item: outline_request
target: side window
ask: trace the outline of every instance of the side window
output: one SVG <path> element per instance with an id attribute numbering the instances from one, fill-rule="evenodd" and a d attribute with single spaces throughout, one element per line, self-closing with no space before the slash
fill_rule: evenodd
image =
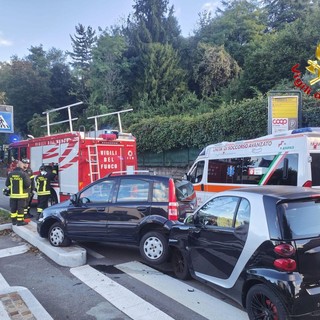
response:
<path id="1" fill-rule="evenodd" d="M 238 227 L 244 225 L 249 225 L 250 217 L 250 206 L 249 201 L 243 198 L 240 203 L 237 213 L 235 223 L 235 227 Z"/>
<path id="2" fill-rule="evenodd" d="M 233 223 L 236 210 L 240 198 L 236 197 L 222 196 L 224 197 L 218 197 L 213 199 L 208 202 L 198 211 L 196 219 L 198 220 L 200 224 L 207 225 L 230 228 L 233 227 Z"/>
<path id="3" fill-rule="evenodd" d="M 121 178 L 117 198 L 117 202 L 138 202 L 142 201 L 143 202 L 147 202 L 148 200 L 150 182 L 144 180 L 136 179 L 131 179 Z"/>
<path id="4" fill-rule="evenodd" d="M 27 158 L 27 148 L 25 147 L 21 147 L 20 150 L 20 160 L 25 159 L 23 158 Z"/>
<path id="5" fill-rule="evenodd" d="M 277 163 L 274 171 L 270 178 L 267 182 L 268 185 L 291 185 L 296 186 L 297 184 L 298 159 L 298 154 L 289 154 L 287 155 Z"/>
<path id="6" fill-rule="evenodd" d="M 192 183 L 200 183 L 202 179 L 204 171 L 204 169 L 205 161 L 200 161 L 196 163 L 191 170 L 191 171 L 189 174 L 188 180 Z"/>
<path id="7" fill-rule="evenodd" d="M 86 202 L 99 203 L 103 203 L 108 202 L 111 198 L 112 191 L 114 183 L 113 181 L 103 181 L 98 183 L 91 186 L 80 193 L 80 199 L 86 198 Z"/>
<path id="8" fill-rule="evenodd" d="M 158 181 L 153 183 L 153 194 L 152 201 L 155 202 L 168 202 L 168 191 L 169 189 L 167 183 L 166 183 Z"/>
<path id="9" fill-rule="evenodd" d="M 311 153 L 312 160 L 311 165 L 312 181 L 312 185 L 315 186 L 320 186 L 320 154 L 318 153 Z"/>
<path id="10" fill-rule="evenodd" d="M 209 160 L 208 167 L 208 182 L 215 183 L 223 183 L 246 184 L 253 184 L 257 185 L 260 181 L 263 176 L 267 171 L 272 162 L 275 156 L 257 156 L 237 158 L 230 158 Z"/>

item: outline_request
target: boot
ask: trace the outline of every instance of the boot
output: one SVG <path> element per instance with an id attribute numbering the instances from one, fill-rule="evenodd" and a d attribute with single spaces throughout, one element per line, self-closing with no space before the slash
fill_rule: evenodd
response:
<path id="1" fill-rule="evenodd" d="M 15 218 L 10 219 L 12 220 L 12 225 L 16 225 L 17 223 L 17 219 Z"/>
<path id="2" fill-rule="evenodd" d="M 27 222 L 23 221 L 18 221 L 17 224 L 17 226 L 23 226 L 29 224 Z"/>

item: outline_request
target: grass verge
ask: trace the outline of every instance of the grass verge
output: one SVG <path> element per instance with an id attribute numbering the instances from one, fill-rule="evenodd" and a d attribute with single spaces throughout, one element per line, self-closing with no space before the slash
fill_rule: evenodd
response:
<path id="1" fill-rule="evenodd" d="M 0 208 L 0 224 L 10 223 L 11 222 L 10 213 L 9 211 L 4 209 Z"/>

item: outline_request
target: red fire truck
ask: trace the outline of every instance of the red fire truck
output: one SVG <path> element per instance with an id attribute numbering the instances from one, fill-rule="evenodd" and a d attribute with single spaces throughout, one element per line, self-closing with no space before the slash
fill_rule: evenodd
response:
<path id="1" fill-rule="evenodd" d="M 27 140 L 15 142 L 9 145 L 8 155 L 9 171 L 16 165 L 16 161 L 25 158 L 30 158 L 31 168 L 35 175 L 39 174 L 39 168 L 43 165 L 50 169 L 57 171 L 57 179 L 52 185 L 52 203 L 63 201 L 69 198 L 70 194 L 75 193 L 90 183 L 112 172 L 121 171 L 133 172 L 137 167 L 136 139 L 131 134 L 115 131 L 97 130 L 88 132 L 82 131 L 70 132 L 50 135 L 49 126 L 48 124 L 48 136 L 35 138 L 31 137 Z M 121 128 L 121 123 L 119 118 L 120 130 Z"/>

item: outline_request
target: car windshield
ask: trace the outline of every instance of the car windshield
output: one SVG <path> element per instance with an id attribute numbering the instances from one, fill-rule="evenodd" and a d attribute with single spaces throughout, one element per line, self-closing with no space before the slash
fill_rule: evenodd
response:
<path id="1" fill-rule="evenodd" d="M 311 201 L 289 202 L 280 204 L 281 209 L 284 213 L 284 217 L 283 221 L 284 225 L 284 236 L 290 238 L 294 240 L 313 237 L 318 237 L 320 234 L 320 204 L 319 200 L 309 200 Z"/>

